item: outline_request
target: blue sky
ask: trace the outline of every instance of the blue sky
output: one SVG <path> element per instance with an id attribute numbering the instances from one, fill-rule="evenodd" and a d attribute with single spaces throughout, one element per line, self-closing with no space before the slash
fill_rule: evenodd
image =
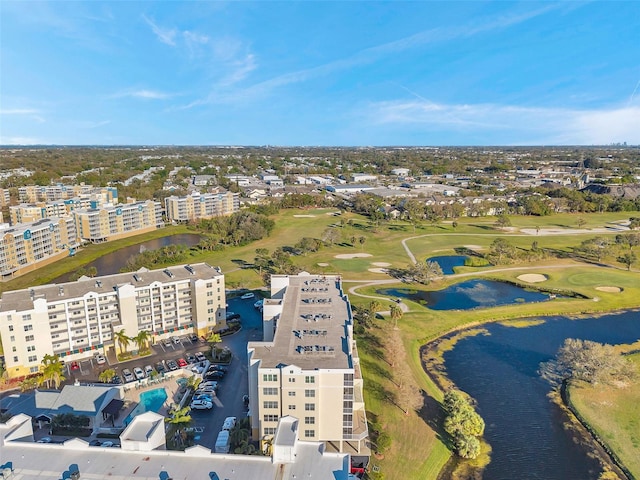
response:
<path id="1" fill-rule="evenodd" d="M 0 144 L 346 145 L 519 145 L 640 143 L 640 2 L 427 2 L 400 2 L 336 1 L 332 2 L 82 1 L 0 1 Z"/>

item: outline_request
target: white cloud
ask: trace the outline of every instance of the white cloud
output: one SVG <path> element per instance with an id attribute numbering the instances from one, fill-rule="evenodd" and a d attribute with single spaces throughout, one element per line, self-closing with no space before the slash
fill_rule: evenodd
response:
<path id="1" fill-rule="evenodd" d="M 143 89 L 139 90 L 127 90 L 116 93 L 110 96 L 110 98 L 122 98 L 126 97 L 143 99 L 160 100 L 169 98 L 175 95 L 173 94 L 158 91 Z"/>
<path id="2" fill-rule="evenodd" d="M 175 40 L 177 32 L 176 29 L 170 29 L 162 28 L 155 23 L 149 18 L 143 14 L 142 16 L 143 18 L 151 28 L 153 32 L 158 38 L 161 42 L 171 46 L 176 46 L 176 42 Z"/>
<path id="3" fill-rule="evenodd" d="M 583 110 L 562 108 L 528 107 L 493 104 L 441 104 L 424 100 L 418 101 L 393 101 L 373 103 L 366 108 L 365 116 L 372 125 L 401 125 L 433 131 L 446 131 L 477 136 L 484 134 L 493 138 L 506 138 L 499 143 L 535 144 L 606 144 L 625 141 L 631 144 L 640 144 L 640 106 L 620 107 Z"/>

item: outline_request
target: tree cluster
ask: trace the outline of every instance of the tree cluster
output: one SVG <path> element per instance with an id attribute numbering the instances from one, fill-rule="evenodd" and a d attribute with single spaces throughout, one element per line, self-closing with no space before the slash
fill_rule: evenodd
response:
<path id="1" fill-rule="evenodd" d="M 463 392 L 451 389 L 445 394 L 443 402 L 443 407 L 445 411 L 444 428 L 447 433 L 451 436 L 455 447 L 456 453 L 463 458 L 476 458 L 480 453 L 480 442 L 478 438 L 482 436 L 484 432 L 485 425 L 484 421 L 471 404 L 468 398 Z"/>
<path id="2" fill-rule="evenodd" d="M 225 245 L 244 245 L 256 240 L 261 239 L 269 235 L 275 226 L 275 222 L 264 215 L 248 211 L 241 211 L 228 216 L 220 216 L 209 219 L 202 219 L 197 225 L 197 229 L 209 235 L 215 242 Z"/>
<path id="3" fill-rule="evenodd" d="M 125 266 L 121 268 L 120 272 L 127 272 L 136 271 L 143 267 L 151 269 L 156 268 L 160 265 L 181 263 L 186 260 L 189 249 L 186 245 L 168 245 L 158 249 L 148 250 L 129 258 Z M 87 271 L 85 274 L 89 277 L 91 272 Z"/>

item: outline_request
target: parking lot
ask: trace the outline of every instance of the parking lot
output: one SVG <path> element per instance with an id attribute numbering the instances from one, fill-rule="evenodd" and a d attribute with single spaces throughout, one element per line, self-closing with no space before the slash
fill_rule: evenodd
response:
<path id="1" fill-rule="evenodd" d="M 239 332 L 222 338 L 223 342 L 217 346 L 230 349 L 232 359 L 223 378 L 218 380 L 219 389 L 212 399 L 214 406 L 211 410 L 202 410 L 192 409 L 191 414 L 193 421 L 191 426 L 194 430 L 197 443 L 212 449 L 226 417 L 233 416 L 240 419 L 248 413 L 242 399 L 248 393 L 247 366 L 247 354 L 246 347 L 248 342 L 262 339 L 262 330 L 261 313 L 253 306 L 256 298 L 246 299 L 237 298 L 228 300 L 228 310 L 239 314 L 242 328 Z M 135 381 L 135 371 L 137 367 L 143 371 L 147 365 L 155 368 L 160 361 L 167 369 L 172 360 L 177 363 L 180 359 L 187 360 L 189 355 L 194 355 L 198 352 L 206 352 L 210 350 L 209 344 L 200 340 L 192 341 L 185 335 L 180 338 L 180 342 L 160 342 L 152 347 L 153 355 L 115 364 L 115 358 L 107 357 L 107 363 L 98 366 L 94 358 L 79 363 L 77 370 L 69 370 L 68 382 L 72 383 L 76 379 L 83 383 L 97 382 L 98 374 L 108 368 L 113 368 L 124 382 L 122 371 L 126 369 L 131 372 Z"/>

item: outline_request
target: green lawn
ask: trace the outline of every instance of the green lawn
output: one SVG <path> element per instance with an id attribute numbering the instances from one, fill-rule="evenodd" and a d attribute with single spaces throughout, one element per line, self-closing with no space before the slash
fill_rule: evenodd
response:
<path id="1" fill-rule="evenodd" d="M 389 320 L 381 318 L 367 336 L 357 338 L 364 379 L 366 408 L 371 418 L 375 418 L 392 437 L 392 445 L 382 459 L 372 458 L 372 463 L 380 467 L 387 480 L 412 478 L 435 479 L 451 454 L 440 437 L 436 420 L 442 393 L 424 372 L 421 364 L 420 349 L 426 342 L 453 330 L 484 322 L 559 314 L 593 313 L 640 306 L 640 284 L 637 271 L 628 272 L 619 268 L 601 267 L 566 259 L 554 259 L 532 264 L 504 266 L 510 270 L 494 271 L 490 268 L 463 267 L 458 272 L 514 282 L 521 273 L 543 273 L 549 278 L 539 286 L 575 291 L 589 298 L 583 299 L 558 299 L 552 302 L 512 305 L 462 312 L 432 311 L 414 302 L 405 302 L 410 309 L 398 323 L 407 352 L 407 359 L 416 385 L 424 391 L 425 407 L 406 416 L 388 397 L 396 387 L 389 377 L 389 365 L 384 359 L 384 343 Z M 316 253 L 292 258 L 294 263 L 302 269 L 315 273 L 338 273 L 343 276 L 345 289 L 361 284 L 352 281 L 391 279 L 388 275 L 369 271 L 375 262 L 385 262 L 396 268 L 406 268 L 410 262 L 401 240 L 416 237 L 406 242 L 419 260 L 435 255 L 453 253 L 456 247 L 487 248 L 495 238 L 504 237 L 517 246 L 529 249 L 534 240 L 542 247 L 567 251 L 595 233 L 554 235 L 547 236 L 498 231 L 493 228 L 494 219 L 490 217 L 475 219 L 461 218 L 455 230 L 451 223 L 413 227 L 405 222 L 396 221 L 372 228 L 364 217 L 348 213 L 336 218 L 330 214 L 336 209 L 312 209 L 307 210 L 285 210 L 273 216 L 277 226 L 271 236 L 251 244 L 215 252 L 190 252 L 189 263 L 204 261 L 222 267 L 228 287 L 258 288 L 263 286 L 257 271 L 243 266 L 253 263 L 256 248 L 266 248 L 271 252 L 282 246 L 293 246 L 303 237 L 320 238 L 324 229 L 341 221 L 351 220 L 351 224 L 339 227 L 342 239 Z M 103 254 L 154 237 L 148 234 L 111 243 L 91 246 L 77 255 L 0 286 L 3 291 L 39 284 L 76 269 Z M 545 217 L 511 217 L 512 226 L 524 228 L 576 228 L 577 217 L 585 218 L 587 228 L 602 228 L 613 222 L 640 215 L 637 211 L 616 213 L 581 215 L 556 215 Z M 428 286 L 434 290 L 471 277 L 449 277 Z M 153 233 L 155 237 L 186 232 L 186 227 L 170 227 Z M 368 253 L 371 257 L 338 260 L 337 254 Z M 617 286 L 623 289 L 619 294 L 596 291 L 597 286 Z M 357 306 L 367 304 L 370 299 L 350 294 L 350 301 Z M 362 287 L 356 293 L 374 295 L 376 287 Z M 363 246 L 357 241 L 359 237 L 366 238 Z"/>
<path id="2" fill-rule="evenodd" d="M 581 415 L 616 454 L 628 469 L 636 478 L 640 478 L 640 382 L 636 381 L 622 387 L 605 385 L 599 385 L 595 386 L 584 383 L 575 384 L 570 387 L 571 402 Z M 640 354 L 631 355 L 632 360 L 640 372 Z"/>

